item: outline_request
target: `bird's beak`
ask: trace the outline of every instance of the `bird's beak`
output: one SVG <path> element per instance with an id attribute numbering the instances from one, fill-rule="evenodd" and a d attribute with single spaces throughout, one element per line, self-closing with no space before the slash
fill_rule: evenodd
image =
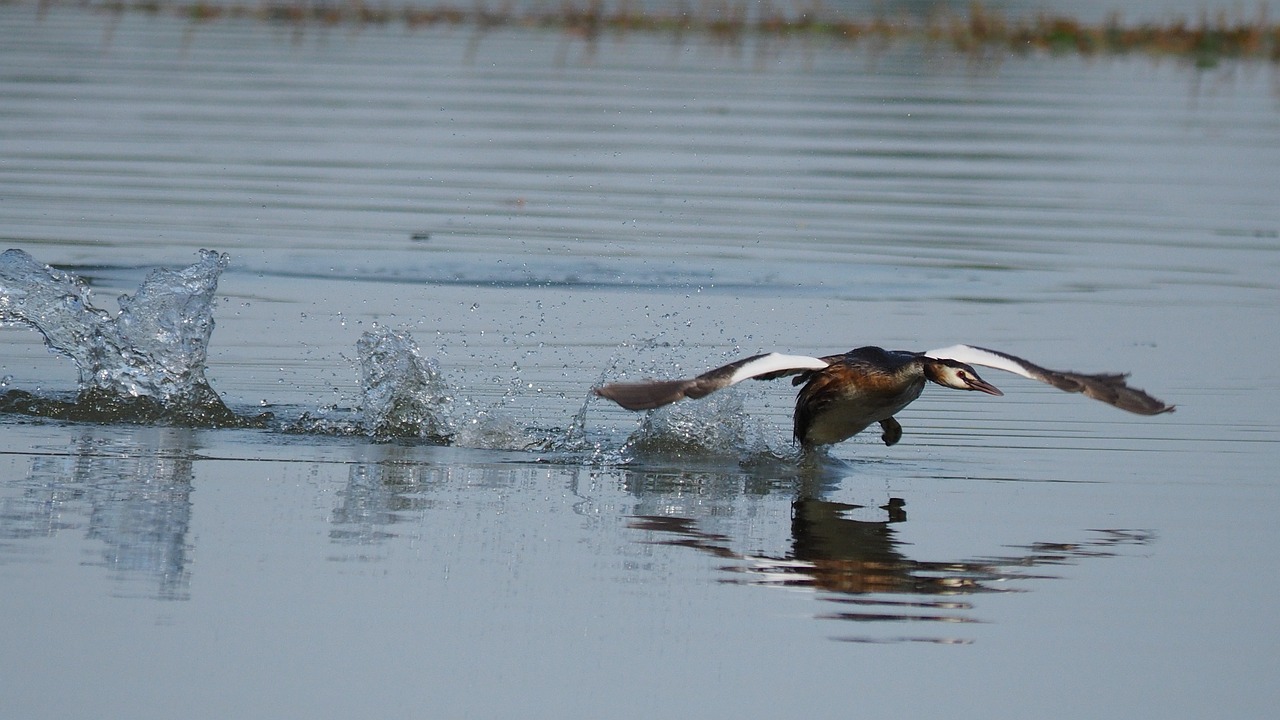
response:
<path id="1" fill-rule="evenodd" d="M 993 385 L 975 376 L 967 381 L 968 389 L 979 391 L 995 396 L 1002 396 L 1003 392 Z"/>

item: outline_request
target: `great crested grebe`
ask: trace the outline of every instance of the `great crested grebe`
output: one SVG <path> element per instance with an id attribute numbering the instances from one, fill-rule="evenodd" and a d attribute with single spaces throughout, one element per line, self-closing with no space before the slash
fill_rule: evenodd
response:
<path id="1" fill-rule="evenodd" d="M 614 383 L 595 388 L 594 393 L 630 410 L 648 410 L 686 398 L 699 398 L 747 379 L 770 380 L 794 374 L 793 385 L 803 385 L 795 402 L 794 437 L 805 449 L 844 441 L 874 423 L 880 424 L 886 446 L 899 442 L 903 429 L 893 416 L 919 397 L 927 381 L 952 388 L 977 391 L 998 396 L 1004 393 L 978 376 L 973 364 L 998 369 L 1050 384 L 1066 392 L 1078 392 L 1132 413 L 1151 415 L 1174 411 L 1174 407 L 1125 384 L 1125 374 L 1087 374 L 1050 370 L 1006 353 L 967 345 L 955 345 L 925 352 L 891 351 L 869 346 L 822 358 L 770 353 L 745 358 L 688 379 Z"/>

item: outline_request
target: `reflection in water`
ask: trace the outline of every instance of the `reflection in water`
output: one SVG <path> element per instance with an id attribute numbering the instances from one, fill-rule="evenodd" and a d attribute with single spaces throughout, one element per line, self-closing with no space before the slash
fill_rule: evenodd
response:
<path id="1" fill-rule="evenodd" d="M 426 486 L 447 479 L 450 468 L 446 466 L 423 465 L 412 460 L 410 448 L 391 445 L 378 446 L 384 457 L 376 462 L 351 465 L 347 484 L 338 494 L 339 502 L 331 514 L 330 539 L 360 546 L 368 546 L 395 536 L 389 527 L 407 519 L 406 514 L 423 513 L 432 503 L 422 493 Z"/>
<path id="2" fill-rule="evenodd" d="M 188 568 L 192 478 L 192 431 L 180 428 L 155 428 L 120 434 L 103 434 L 99 428 L 87 427 L 67 454 L 35 456 L 26 480 L 8 483 L 5 490 L 18 492 L 0 497 L 0 540 L 11 546 L 10 541 L 52 537 L 61 531 L 84 530 L 86 539 L 102 544 L 93 564 L 108 568 L 120 584 L 118 592 L 132 594 L 125 588 L 140 578 L 156 588 L 146 593 L 160 599 L 181 600 L 189 599 L 190 572 Z"/>
<path id="3" fill-rule="evenodd" d="M 1094 537 L 1074 543 L 1034 543 L 1006 556 L 936 561 L 906 557 L 892 525 L 907 520 L 903 501 L 895 498 L 881 508 L 885 519 L 872 521 L 853 519 L 847 513 L 863 507 L 802 496 L 793 503 L 790 552 L 776 556 L 745 555 L 732 549 L 732 537 L 699 529 L 698 521 L 688 518 L 650 515 L 634 517 L 632 527 L 668 536 L 658 543 L 694 548 L 718 557 L 740 561 L 723 569 L 735 575 L 731 582 L 811 588 L 829 593 L 824 599 L 839 606 L 822 618 L 853 621 L 961 623 L 980 622 L 969 613 L 975 606 L 963 598 L 980 593 L 1014 591 L 1004 585 L 1007 581 L 1054 577 L 1030 569 L 1048 565 L 1072 563 L 1084 557 L 1111 557 L 1117 545 L 1150 543 L 1154 535 L 1146 531 L 1099 530 Z M 858 635 L 839 638 L 851 642 L 912 642 L 967 643 L 972 641 L 950 636 L 907 636 L 887 637 Z"/>
<path id="4" fill-rule="evenodd" d="M 820 618 L 862 622 L 927 623 L 921 627 L 978 622 L 969 595 L 1012 591 L 1009 581 L 1053 577 L 1037 568 L 1115 555 L 1117 546 L 1148 544 L 1153 536 L 1145 531 L 1103 530 L 1073 543 L 1040 542 L 994 557 L 934 560 L 909 558 L 895 528 L 908 519 L 904 502 L 896 498 L 875 510 L 821 499 L 839 480 L 838 468 L 794 468 L 790 477 L 776 464 L 761 472 L 646 470 L 593 471 L 591 484 L 618 482 L 618 489 L 632 498 L 630 526 L 658 537 L 658 544 L 693 548 L 726 561 L 724 582 L 815 589 L 832 608 Z M 83 427 L 67 452 L 35 456 L 27 477 L 0 487 L 0 563 L 30 555 L 31 541 L 81 529 L 95 559 L 89 564 L 110 569 L 116 594 L 131 595 L 142 580 L 146 596 L 166 600 L 189 600 L 193 464 L 196 457 L 193 430 L 180 428 L 109 428 Z M 352 464 L 329 517 L 329 541 L 351 553 L 332 556 L 338 560 L 378 560 L 390 541 L 419 532 L 427 514 L 438 505 L 455 503 L 462 488 L 511 488 L 526 484 L 543 486 L 549 471 L 528 465 L 456 463 L 420 445 L 381 444 L 367 446 L 377 457 Z M 758 542 L 740 536 L 760 511 L 792 497 L 789 533 L 778 533 L 775 550 L 745 553 L 735 547 Z M 865 632 L 840 639 L 858 642 L 970 642 L 942 634 L 882 637 Z M 594 501 L 582 494 L 577 473 L 568 473 L 568 489 L 588 507 Z M 494 494 L 492 512 L 501 514 L 503 493 Z"/>
<path id="5" fill-rule="evenodd" d="M 388 443 L 367 446 L 372 457 L 350 465 L 346 483 L 336 494 L 336 502 L 329 516 L 329 537 L 334 543 L 351 548 L 351 554 L 330 556 L 336 560 L 380 560 L 374 549 L 394 539 L 420 538 L 427 513 L 460 506 L 460 496 L 467 496 L 465 503 L 479 503 L 495 513 L 502 513 L 505 495 L 513 488 L 542 482 L 549 471 L 531 464 L 491 464 L 464 461 L 449 453 L 435 455 L 432 448 L 411 443 L 399 444 Z M 470 497 L 469 492 L 476 490 L 496 489 L 500 491 L 484 498 Z"/>

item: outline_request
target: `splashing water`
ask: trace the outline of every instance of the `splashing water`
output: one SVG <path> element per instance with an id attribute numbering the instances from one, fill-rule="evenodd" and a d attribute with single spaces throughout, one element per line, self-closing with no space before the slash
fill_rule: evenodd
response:
<path id="1" fill-rule="evenodd" d="M 375 438 L 411 438 L 476 449 L 544 452 L 559 456 L 591 450 L 584 438 L 585 402 L 568 429 L 527 427 L 500 406 L 482 407 L 466 395 L 451 389 L 434 360 L 424 358 L 410 332 L 376 327 L 361 336 L 357 343 L 361 375 L 362 397 L 360 432 Z M 322 427 L 314 423 L 301 429 Z"/>
<path id="2" fill-rule="evenodd" d="M 411 437 L 442 442 L 449 442 L 458 432 L 451 413 L 454 398 L 434 362 L 423 358 L 416 343 L 409 334 L 380 327 L 364 333 L 357 342 L 361 374 L 364 426 L 369 434 L 382 437 Z"/>
<path id="3" fill-rule="evenodd" d="M 204 378 L 207 349 L 214 326 L 212 310 L 217 281 L 230 260 L 227 255 L 202 249 L 198 263 L 179 270 L 162 269 L 152 272 L 134 295 L 119 297 L 120 312 L 114 316 L 94 306 L 89 286 L 75 275 L 39 263 L 19 249 L 0 254 L 0 324 L 28 325 L 41 333 L 51 351 L 72 358 L 79 372 L 78 396 L 72 402 L 9 389 L 10 377 L 0 381 L 0 411 L 88 422 L 158 422 L 207 427 L 267 427 L 273 416 L 241 417 L 229 410 Z M 288 433 L 359 434 L 381 439 L 400 438 L 494 450 L 534 451 L 596 464 L 724 459 L 746 453 L 763 457 L 778 457 L 758 427 L 747 422 L 740 394 L 733 391 L 649 413 L 621 447 L 588 437 L 586 417 L 592 399 L 588 396 L 567 428 L 525 426 L 500 407 L 484 408 L 450 388 L 434 360 L 424 357 L 410 334 L 376 326 L 356 342 L 362 382 L 359 421 L 305 414 L 282 428 Z"/>
<path id="4" fill-rule="evenodd" d="M 79 372 L 79 395 L 74 403 L 39 398 L 21 391 L 8 391 L 1 406 L 4 410 L 76 420 L 137 422 L 161 420 L 194 425 L 249 425 L 255 422 L 238 417 L 227 408 L 204 377 L 208 343 L 214 327 L 212 308 L 218 278 L 229 262 L 228 255 L 202 249 L 200 262 L 180 270 L 162 269 L 151 272 L 135 295 L 119 297 L 120 312 L 115 317 L 93 305 L 90 289 L 79 277 L 37 262 L 24 251 L 12 249 L 0 254 L 0 324 L 24 324 L 41 332 L 50 350 L 73 359 Z"/>
<path id="5" fill-rule="evenodd" d="M 606 464 L 641 465 L 662 465 L 688 463 L 716 464 L 729 460 L 751 464 L 768 464 L 778 461 L 794 464 L 801 456 L 799 449 L 774 426 L 762 420 L 747 409 L 747 404 L 756 394 L 755 390 L 734 386 L 698 399 L 674 403 L 645 413 L 635 428 Z M 647 377 L 679 377 L 687 373 L 685 369 L 660 363 L 642 363 L 630 372 Z M 645 352 L 657 350 L 664 356 L 670 355 L 669 345 L 654 339 L 638 343 L 632 348 Z M 618 363 L 615 359 L 597 384 L 604 384 L 616 375 Z M 736 346 L 722 359 L 726 362 L 743 354 Z"/>
<path id="6" fill-rule="evenodd" d="M 641 425 L 628 441 L 629 449 L 647 454 L 734 455 L 748 443 L 747 429 L 743 421 L 744 409 L 740 396 L 736 392 L 726 391 L 703 399 L 699 402 L 676 404 L 661 408 L 646 415 Z"/>
<path id="7" fill-rule="evenodd" d="M 769 428 L 746 410 L 743 390 L 731 388 L 691 402 L 677 403 L 649 412 L 630 435 L 618 453 L 618 461 L 623 464 L 714 463 L 726 461 L 756 463 L 798 458 L 797 449 L 789 445 L 778 445 L 776 428 Z"/>

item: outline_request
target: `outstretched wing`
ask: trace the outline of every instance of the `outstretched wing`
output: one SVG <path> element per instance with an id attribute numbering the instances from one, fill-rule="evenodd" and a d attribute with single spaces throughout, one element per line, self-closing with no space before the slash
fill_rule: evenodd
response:
<path id="1" fill-rule="evenodd" d="M 994 350 L 960 344 L 923 353 L 927 357 L 956 360 L 960 362 L 1003 370 L 1031 379 L 1046 383 L 1067 392 L 1077 392 L 1130 412 L 1146 415 L 1153 415 L 1173 411 L 1174 407 L 1159 400 L 1138 389 L 1129 387 L 1125 381 L 1127 374 L 1089 374 L 1050 370 L 1018 357 Z"/>
<path id="2" fill-rule="evenodd" d="M 660 407 L 685 398 L 699 398 L 747 379 L 755 378 L 765 380 L 828 367 L 828 361 L 814 357 L 768 353 L 745 358 L 712 370 L 690 379 L 648 381 L 629 383 L 612 383 L 593 389 L 596 395 L 609 399 L 628 410 L 645 410 Z"/>

